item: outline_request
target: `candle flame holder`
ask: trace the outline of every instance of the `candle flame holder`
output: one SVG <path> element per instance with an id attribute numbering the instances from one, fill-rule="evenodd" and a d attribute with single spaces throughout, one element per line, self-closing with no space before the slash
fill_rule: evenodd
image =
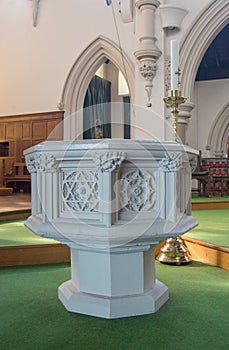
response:
<path id="1" fill-rule="evenodd" d="M 178 141 L 177 136 L 177 122 L 179 111 L 179 105 L 183 103 L 187 100 L 186 98 L 181 96 L 181 91 L 179 90 L 169 90 L 169 96 L 164 98 L 164 102 L 168 105 L 170 106 L 172 119 L 172 141 Z"/>

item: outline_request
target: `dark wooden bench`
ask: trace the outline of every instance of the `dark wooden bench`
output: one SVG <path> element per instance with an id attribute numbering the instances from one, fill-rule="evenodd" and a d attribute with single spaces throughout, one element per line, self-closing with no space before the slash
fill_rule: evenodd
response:
<path id="1" fill-rule="evenodd" d="M 199 196 L 210 196 L 210 180 L 211 180 L 209 172 L 209 168 L 201 164 L 201 151 L 199 151 L 199 155 L 198 157 L 197 164 L 196 168 L 192 174 L 192 179 L 198 181 L 198 192 Z"/>
<path id="2" fill-rule="evenodd" d="M 18 187 L 18 183 L 24 184 L 25 183 L 29 183 L 31 182 L 31 178 L 30 174 L 29 174 L 25 163 L 14 163 L 12 167 L 12 173 L 4 176 L 3 181 L 4 179 L 4 184 L 6 187 L 10 184 L 12 184 L 15 191 L 17 191 Z"/>

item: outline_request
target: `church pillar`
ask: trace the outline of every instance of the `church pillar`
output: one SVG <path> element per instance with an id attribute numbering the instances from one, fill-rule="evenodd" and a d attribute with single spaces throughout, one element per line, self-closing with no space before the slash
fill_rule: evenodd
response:
<path id="1" fill-rule="evenodd" d="M 185 144 L 186 142 L 186 132 L 188 121 L 191 116 L 191 113 L 195 105 L 194 104 L 190 102 L 186 102 L 186 103 L 180 105 L 179 108 L 178 122 L 177 129 L 178 136 L 182 143 Z"/>
<path id="2" fill-rule="evenodd" d="M 150 103 L 151 94 L 152 86 L 152 81 L 155 75 L 157 70 L 157 66 L 156 62 L 161 55 L 161 52 L 155 43 L 156 41 L 154 26 L 155 26 L 155 12 L 160 3 L 158 0 L 136 0 L 135 5 L 140 10 L 141 14 L 140 19 L 141 31 L 139 37 L 139 44 L 137 49 L 134 54 L 139 62 L 139 70 L 141 74 L 145 80 L 145 89 L 147 94 L 148 102 L 148 106 Z"/>

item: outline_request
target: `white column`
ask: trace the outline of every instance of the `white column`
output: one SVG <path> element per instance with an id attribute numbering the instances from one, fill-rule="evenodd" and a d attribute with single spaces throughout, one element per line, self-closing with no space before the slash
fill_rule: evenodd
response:
<path id="1" fill-rule="evenodd" d="M 177 199 L 176 184 L 176 172 L 167 172 L 166 175 L 166 219 L 171 221 L 174 222 L 176 221 L 176 203 Z"/>
<path id="2" fill-rule="evenodd" d="M 32 209 L 31 214 L 33 215 L 37 215 L 39 212 L 38 198 L 37 183 L 37 174 L 38 173 L 34 172 L 32 173 L 31 174 L 31 191 L 32 205 Z"/>
<path id="3" fill-rule="evenodd" d="M 45 210 L 46 219 L 49 221 L 51 221 L 53 217 L 53 204 L 54 206 L 53 199 L 53 195 L 52 197 L 53 191 L 53 183 L 52 178 L 53 174 L 52 172 L 48 172 L 46 173 L 45 174 L 45 205 L 44 212 Z"/>
<path id="4" fill-rule="evenodd" d="M 58 217 L 59 213 L 59 180 L 59 172 L 54 172 L 52 173 L 53 179 L 53 197 L 52 195 L 53 201 L 53 219 L 56 219 Z"/>
<path id="5" fill-rule="evenodd" d="M 153 20 L 156 7 L 155 5 L 146 1 L 143 3 L 142 1 L 140 4 L 139 0 L 136 4 L 137 7 L 141 10 L 141 14 L 142 18 L 141 17 L 142 29 L 142 34 L 140 38 L 140 41 L 145 40 L 153 40 L 154 42 L 154 22 Z"/>
<path id="6" fill-rule="evenodd" d="M 41 172 L 41 191 L 40 189 L 41 197 L 41 202 L 42 216 L 42 220 L 44 224 L 47 220 L 46 211 L 46 194 L 47 196 L 46 191 L 46 177 L 44 172 Z"/>
<path id="7" fill-rule="evenodd" d="M 149 102 L 151 98 L 152 82 L 157 70 L 157 65 L 156 63 L 161 54 L 161 52 L 155 43 L 156 39 L 154 31 L 155 19 L 155 12 L 160 3 L 158 0 L 137 0 L 135 4 L 137 8 L 141 11 L 141 18 L 140 16 L 141 24 L 141 32 L 139 38 L 139 44 L 137 49 L 134 53 L 140 64 L 139 71 L 146 81 L 145 88 L 147 94 L 148 102 L 148 107 L 150 104 Z"/>
<path id="8" fill-rule="evenodd" d="M 111 205 L 112 201 L 111 190 L 112 192 L 111 183 L 111 173 L 109 172 L 105 172 L 102 174 L 103 182 L 103 195 L 102 199 L 103 203 L 103 209 L 104 223 L 107 227 L 111 227 L 112 223 L 112 209 Z"/>
<path id="9" fill-rule="evenodd" d="M 194 104 L 190 102 L 185 102 L 187 103 L 182 104 L 179 106 L 178 123 L 177 128 L 178 126 L 178 130 L 177 130 L 179 138 L 180 138 L 181 142 L 185 144 L 186 142 L 186 131 L 189 119 L 191 118 L 191 113 L 193 109 L 195 106 Z"/>
<path id="10" fill-rule="evenodd" d="M 41 172 L 37 172 L 37 176 L 36 180 L 37 186 L 37 193 L 36 197 L 37 203 L 37 212 L 38 214 L 42 213 L 42 174 Z"/>

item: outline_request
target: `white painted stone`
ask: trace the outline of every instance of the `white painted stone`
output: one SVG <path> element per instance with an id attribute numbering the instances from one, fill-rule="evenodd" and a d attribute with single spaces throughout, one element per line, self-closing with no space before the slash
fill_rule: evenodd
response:
<path id="1" fill-rule="evenodd" d="M 109 319 L 149 314 L 156 312 L 168 299 L 168 289 L 164 284 L 157 280 L 154 287 L 146 293 L 130 296 L 126 295 L 121 297 L 112 298 L 83 293 L 74 287 L 71 281 L 64 282 L 58 289 L 58 296 L 61 301 L 67 310 L 71 312 L 80 313 Z"/>
<path id="2" fill-rule="evenodd" d="M 32 175 L 32 215 L 26 220 L 26 226 L 40 236 L 54 239 L 66 244 L 71 248 L 71 280 L 62 284 L 59 288 L 59 297 L 67 310 L 107 318 L 125 317 L 155 312 L 168 300 L 168 287 L 156 280 L 155 269 L 154 245 L 169 237 L 175 237 L 193 228 L 197 224 L 189 213 L 190 203 L 191 171 L 189 160 L 196 152 L 178 143 L 168 142 L 136 141 L 113 139 L 67 142 L 46 142 L 26 150 L 25 155 L 28 168 Z"/>

